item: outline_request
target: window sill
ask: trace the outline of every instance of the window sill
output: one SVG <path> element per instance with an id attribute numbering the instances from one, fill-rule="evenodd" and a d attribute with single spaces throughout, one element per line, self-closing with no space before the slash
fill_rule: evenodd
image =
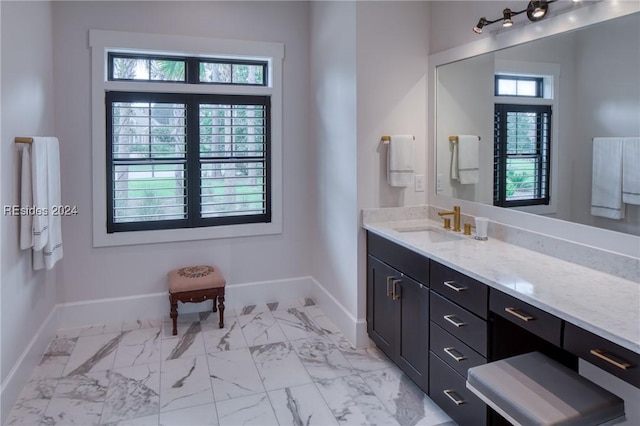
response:
<path id="1" fill-rule="evenodd" d="M 126 232 L 108 234 L 104 231 L 94 230 L 93 239 L 93 247 L 102 247 L 147 244 L 204 240 L 227 238 L 257 236 L 278 234 L 282 233 L 282 223 L 268 223 L 237 225 L 218 226 L 214 227 L 161 230 Z"/>

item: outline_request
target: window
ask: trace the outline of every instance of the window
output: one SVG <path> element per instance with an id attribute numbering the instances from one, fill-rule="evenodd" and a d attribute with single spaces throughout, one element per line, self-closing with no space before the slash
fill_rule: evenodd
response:
<path id="1" fill-rule="evenodd" d="M 550 170 L 550 129 L 551 105 L 527 105 L 495 104 L 494 132 L 494 206 L 511 207 L 531 205 L 549 204 Z"/>
<path id="2" fill-rule="evenodd" d="M 543 98 L 544 77 L 535 77 L 512 75 L 505 75 L 497 74 L 495 77 L 495 96 L 511 96 L 526 97 Z"/>
<path id="3" fill-rule="evenodd" d="M 272 234 L 282 232 L 282 73 L 283 45 L 279 43 L 256 42 L 90 30 L 93 70 L 92 86 L 94 209 L 94 246 L 104 246 Z"/>

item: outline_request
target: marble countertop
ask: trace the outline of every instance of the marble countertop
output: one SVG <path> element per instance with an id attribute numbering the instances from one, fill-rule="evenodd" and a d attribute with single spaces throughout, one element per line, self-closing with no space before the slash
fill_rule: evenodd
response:
<path id="1" fill-rule="evenodd" d="M 418 233 L 397 231 L 412 228 L 416 229 L 431 227 L 442 233 L 451 233 L 440 229 L 442 223 L 427 219 L 365 223 L 363 228 L 465 274 L 487 285 L 517 298 L 630 350 L 640 354 L 640 283 L 635 282 L 559 259 L 492 238 L 487 241 L 479 241 L 470 236 L 455 233 L 459 238 L 452 241 L 433 242 Z"/>

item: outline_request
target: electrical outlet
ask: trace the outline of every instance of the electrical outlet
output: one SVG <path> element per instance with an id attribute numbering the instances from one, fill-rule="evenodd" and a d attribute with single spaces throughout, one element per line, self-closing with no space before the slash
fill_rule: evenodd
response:
<path id="1" fill-rule="evenodd" d="M 418 192 L 424 192 L 425 188 L 424 177 L 425 179 L 424 175 L 415 175 L 415 191 Z"/>
<path id="2" fill-rule="evenodd" d="M 436 187 L 438 193 L 439 192 L 443 191 L 443 176 L 442 174 L 438 174 L 437 177 L 437 183 L 436 181 L 437 189 Z"/>

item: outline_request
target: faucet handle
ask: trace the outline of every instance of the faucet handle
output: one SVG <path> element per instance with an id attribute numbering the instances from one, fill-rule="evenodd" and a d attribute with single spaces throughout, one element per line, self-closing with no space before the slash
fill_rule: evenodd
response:
<path id="1" fill-rule="evenodd" d="M 475 230 L 475 226 L 471 225 L 471 223 L 466 223 L 465 222 L 464 227 L 463 235 L 471 235 L 471 229 L 474 228 Z"/>
<path id="2" fill-rule="evenodd" d="M 451 229 L 451 219 L 449 218 L 443 218 L 444 223 L 443 226 L 444 229 Z"/>

